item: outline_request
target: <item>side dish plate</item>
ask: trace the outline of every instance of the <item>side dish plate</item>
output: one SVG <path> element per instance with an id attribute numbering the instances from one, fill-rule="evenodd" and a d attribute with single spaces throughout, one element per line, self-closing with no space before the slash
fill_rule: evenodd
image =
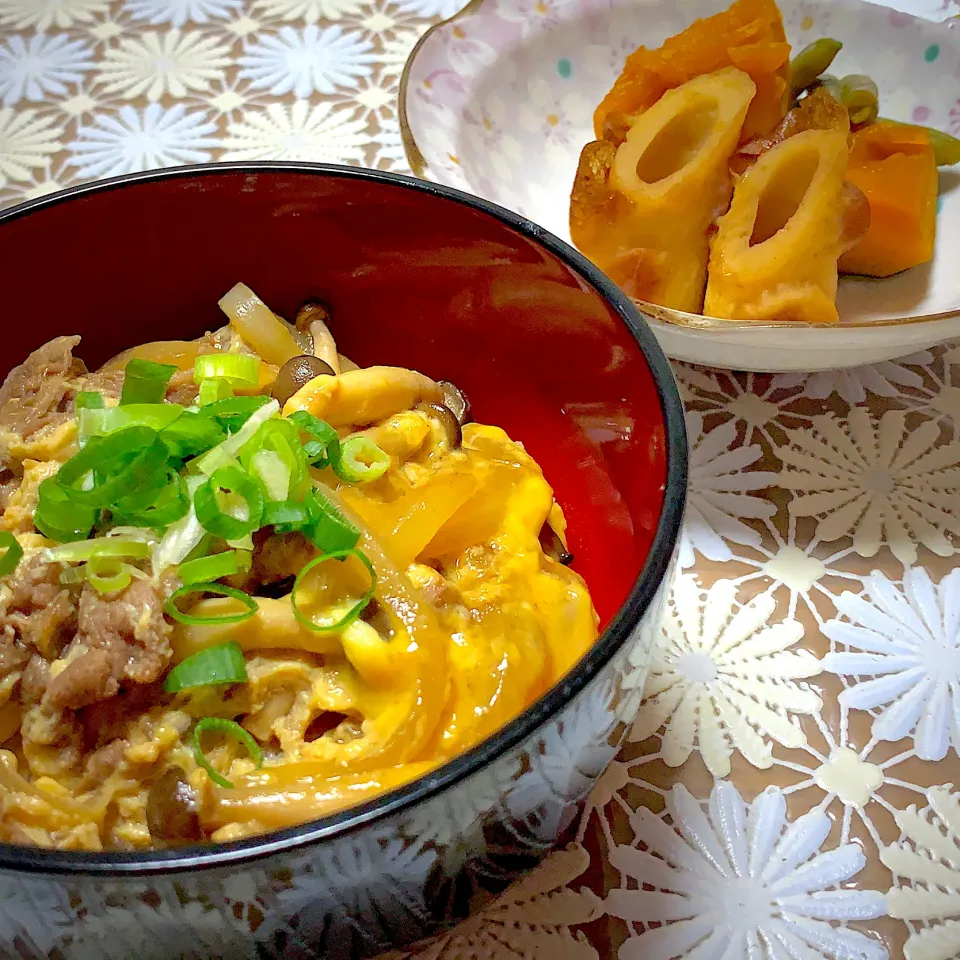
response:
<path id="1" fill-rule="evenodd" d="M 581 146 L 593 138 L 591 114 L 621 69 L 626 56 L 640 44 L 655 47 L 699 17 L 710 16 L 727 6 L 726 0 L 474 0 L 461 13 L 425 34 L 406 65 L 400 93 L 401 129 L 411 167 L 420 176 L 479 195 L 518 212 L 568 240 L 569 195 Z M 831 327 L 790 324 L 750 324 L 710 319 L 641 303 L 666 354 L 676 359 L 715 366 L 767 371 L 818 370 L 853 366 L 903 356 L 960 335 L 960 169 L 941 169 L 936 256 L 932 263 L 884 280 L 842 277 L 838 299 L 841 324 Z M 842 40 L 842 73 L 870 73 L 878 81 L 882 115 L 960 133 L 960 30 L 858 0 L 779 0 L 788 36 L 795 49 L 823 35 Z"/>

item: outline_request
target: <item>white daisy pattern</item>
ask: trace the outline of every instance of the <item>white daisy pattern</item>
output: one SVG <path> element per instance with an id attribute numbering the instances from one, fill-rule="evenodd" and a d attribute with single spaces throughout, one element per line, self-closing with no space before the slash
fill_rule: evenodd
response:
<path id="1" fill-rule="evenodd" d="M 183 32 L 175 28 L 165 33 L 147 32 L 137 37 L 122 39 L 118 46 L 107 51 L 100 68 L 100 80 L 106 93 L 120 95 L 129 100 L 144 96 L 150 101 L 157 101 L 163 96 L 184 97 L 188 91 L 206 92 L 212 83 L 224 77 L 224 69 L 230 64 L 229 47 L 224 43 L 194 30 Z"/>
<path id="2" fill-rule="evenodd" d="M 18 30 L 46 31 L 52 27 L 66 28 L 79 24 L 90 24 L 108 8 L 108 0 L 0 0 L 0 25 L 12 27 Z"/>
<path id="3" fill-rule="evenodd" d="M 0 45 L 0 101 L 7 107 L 22 101 L 39 102 L 51 97 L 65 96 L 70 86 L 79 83 L 87 72 L 93 69 L 92 50 L 88 44 L 61 34 L 52 35 L 36 34 L 25 40 L 22 36 L 13 35 Z"/>
<path id="4" fill-rule="evenodd" d="M 462 0 L 397 0 L 397 6 L 403 11 L 426 20 L 442 20 L 450 18 L 464 6 Z"/>
<path id="5" fill-rule="evenodd" d="M 11 181 L 29 181 L 33 170 L 46 164 L 51 156 L 62 148 L 58 138 L 58 124 L 47 118 L 41 117 L 32 109 L 16 111 L 8 107 L 0 107 L 0 189 Z"/>
<path id="6" fill-rule="evenodd" d="M 895 742 L 912 735 L 919 759 L 941 761 L 950 749 L 960 756 L 960 570 L 954 570 L 937 585 L 925 570 L 914 567 L 906 572 L 902 589 L 878 572 L 867 581 L 866 597 L 847 592 L 837 598 L 836 605 L 839 618 L 824 625 L 823 631 L 837 649 L 824 659 L 824 669 L 844 677 L 850 683 L 840 696 L 840 703 L 854 710 L 880 711 L 873 720 L 872 733 L 875 739 Z"/>
<path id="7" fill-rule="evenodd" d="M 918 388 L 923 387 L 923 379 L 919 372 L 910 368 L 914 366 L 927 366 L 933 361 L 933 355 L 927 350 L 895 362 L 887 361 L 868 366 L 809 374 L 788 373 L 775 375 L 771 384 L 776 388 L 785 389 L 802 388 L 805 395 L 813 399 L 824 400 L 835 394 L 851 405 L 862 404 L 870 393 L 884 397 L 897 397 L 903 387 Z"/>
<path id="8" fill-rule="evenodd" d="M 158 104 L 153 104 L 140 111 L 128 106 L 121 109 L 118 115 L 97 115 L 92 126 L 80 128 L 77 139 L 68 144 L 72 164 L 78 168 L 82 176 L 91 178 L 115 176 L 163 166 L 205 162 L 211 159 L 210 149 L 218 144 L 212 135 L 217 129 L 209 120 L 206 112 L 189 112 L 181 105 L 165 110 Z"/>
<path id="9" fill-rule="evenodd" d="M 363 0 L 257 0 L 253 9 L 262 12 L 266 15 L 288 21 L 300 19 L 309 24 L 315 24 L 320 20 L 339 21 L 348 16 L 357 14 L 364 6 Z"/>
<path id="10" fill-rule="evenodd" d="M 751 471 L 747 469 L 762 457 L 762 449 L 757 445 L 736 446 L 736 430 L 732 423 L 726 422 L 711 430 L 705 429 L 704 415 L 693 410 L 687 414 L 687 431 L 690 444 L 688 501 L 686 522 L 680 553 L 681 567 L 693 566 L 695 550 L 710 560 L 729 560 L 733 556 L 731 544 L 758 546 L 762 535 L 743 521 L 770 519 L 776 510 L 773 504 L 755 493 L 776 484 L 776 475 L 766 471 Z"/>
<path id="11" fill-rule="evenodd" d="M 289 108 L 273 102 L 262 112 L 245 111 L 243 122 L 229 124 L 222 160 L 245 161 L 271 159 L 317 161 L 345 160 L 359 162 L 363 157 L 363 148 L 370 138 L 365 131 L 366 124 L 349 108 L 337 108 L 328 103 L 311 104 L 303 100 L 297 100 Z"/>
<path id="12" fill-rule="evenodd" d="M 206 24 L 212 21 L 228 19 L 244 6 L 244 0 L 126 0 L 125 7 L 133 19 L 153 24 L 168 24 L 174 27 L 183 27 L 189 22 L 197 24 Z"/>
<path id="13" fill-rule="evenodd" d="M 698 748 L 708 769 L 718 778 L 730 774 L 730 755 L 737 749 L 756 767 L 767 768 L 773 764 L 771 740 L 791 749 L 806 746 L 806 739 L 795 715 L 816 713 L 822 705 L 819 696 L 804 681 L 821 673 L 821 663 L 807 651 L 793 649 L 803 637 L 803 626 L 795 620 L 771 621 L 776 603 L 768 593 L 739 608 L 735 605 L 736 587 L 728 581 L 718 581 L 703 594 L 692 576 L 679 576 L 666 613 L 663 641 L 656 646 L 643 703 L 630 736 L 641 741 L 664 727 L 660 756 L 669 767 L 681 766 Z"/>
<path id="14" fill-rule="evenodd" d="M 918 544 L 939 556 L 950 556 L 955 550 L 947 534 L 960 534 L 960 512 L 957 505 L 960 492 L 960 441 L 938 445 L 941 428 L 929 419 L 908 427 L 906 411 L 888 410 L 877 421 L 864 408 L 853 408 L 844 422 L 832 416 L 815 417 L 812 429 L 790 432 L 791 444 L 777 450 L 784 465 L 778 484 L 795 494 L 789 509 L 795 517 L 817 517 L 817 538 L 832 542 L 851 535 L 855 549 L 864 557 L 874 557 L 885 541 L 896 558 L 907 564 L 916 561 Z"/>
<path id="15" fill-rule="evenodd" d="M 332 26 L 322 31 L 314 24 L 308 24 L 303 30 L 297 31 L 286 25 L 275 35 L 264 35 L 258 40 L 246 45 L 239 62 L 241 66 L 240 76 L 249 80 L 254 89 L 268 89 L 273 96 L 291 93 L 302 100 L 314 93 L 331 94 L 339 87 L 356 88 L 358 78 L 371 75 L 374 57 L 372 44 L 358 33 Z"/>
<path id="16" fill-rule="evenodd" d="M 875 919 L 886 913 L 883 895 L 875 891 L 843 889 L 866 865 L 861 847 L 851 843 L 823 851 L 832 823 L 826 814 L 816 809 L 790 822 L 782 792 L 769 787 L 748 804 L 731 783 L 716 781 L 707 803 L 702 805 L 683 785 L 676 785 L 667 797 L 665 811 L 671 823 L 643 807 L 634 816 L 635 845 L 618 845 L 609 858 L 622 875 L 644 885 L 644 889 L 618 889 L 607 894 L 607 910 L 641 931 L 621 945 L 618 960 L 664 960 L 713 957 L 779 957 L 886 960 L 889 954 L 882 944 L 849 926 L 850 922 Z"/>
<path id="17" fill-rule="evenodd" d="M 882 850 L 879 858 L 895 877 L 894 886 L 886 893 L 890 915 L 908 922 L 910 933 L 904 948 L 904 960 L 950 960 L 957 956 L 960 943 L 960 796 L 952 788 L 952 784 L 934 786 L 927 792 L 927 805 L 920 809 L 915 804 L 897 813 L 896 821 L 901 833 L 900 839 Z"/>

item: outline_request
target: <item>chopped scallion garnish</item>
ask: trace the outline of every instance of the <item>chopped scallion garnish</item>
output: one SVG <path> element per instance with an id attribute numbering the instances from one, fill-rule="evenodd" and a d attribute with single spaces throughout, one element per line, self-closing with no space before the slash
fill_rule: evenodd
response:
<path id="1" fill-rule="evenodd" d="M 160 432 L 160 439 L 166 446 L 172 458 L 183 460 L 199 455 L 222 441 L 225 435 L 224 429 L 217 422 L 192 411 L 186 411 Z"/>
<path id="2" fill-rule="evenodd" d="M 208 717 L 200 720 L 194 728 L 193 735 L 194 755 L 197 764 L 205 770 L 213 781 L 222 788 L 233 789 L 234 784 L 217 772 L 203 752 L 201 738 L 205 732 L 215 732 L 234 738 L 246 748 L 258 770 L 263 764 L 263 752 L 259 745 L 249 732 L 235 721 L 222 718 Z"/>
<path id="3" fill-rule="evenodd" d="M 260 372 L 260 361 L 257 357 L 246 354 L 212 353 L 198 356 L 195 362 L 194 379 L 198 384 L 210 379 L 218 379 L 243 384 L 253 385 L 258 383 Z"/>
<path id="4" fill-rule="evenodd" d="M 301 410 L 293 413 L 288 419 L 301 431 L 312 438 L 302 446 L 311 464 L 321 468 L 340 462 L 340 439 L 335 429 L 325 422 L 306 411 Z"/>
<path id="5" fill-rule="evenodd" d="M 130 585 L 135 568 L 130 564 L 113 557 L 94 557 L 85 564 L 83 569 L 87 580 L 98 593 L 111 593 L 125 589 Z"/>
<path id="6" fill-rule="evenodd" d="M 359 531 L 337 508 L 329 499 L 318 491 L 314 490 L 307 498 L 306 503 L 311 522 L 309 528 L 304 531 L 312 542 L 320 549 L 326 553 L 351 550 L 355 546 L 359 538 Z"/>
<path id="7" fill-rule="evenodd" d="M 74 398 L 74 407 L 75 411 L 87 409 L 103 409 L 105 406 L 105 401 L 103 395 L 96 391 L 79 391 Z"/>
<path id="8" fill-rule="evenodd" d="M 255 615 L 259 608 L 256 600 L 240 590 L 222 584 L 207 582 L 186 584 L 175 591 L 164 606 L 165 612 L 175 620 L 188 625 L 199 625 L 228 624 L 241 622 Z M 175 602 L 185 596 L 208 593 L 237 600 L 246 608 L 242 612 L 218 614 L 206 617 L 195 616 L 181 611 Z"/>
<path id="9" fill-rule="evenodd" d="M 341 631 L 360 616 L 373 597 L 376 585 L 376 575 L 371 562 L 364 553 L 356 549 L 347 549 L 322 554 L 305 565 L 297 576 L 291 594 L 291 602 L 296 619 L 307 628 L 315 632 L 325 633 Z M 339 620 L 329 624 L 319 624 L 304 613 L 299 605 L 298 596 L 305 577 L 311 573 L 317 566 L 330 560 L 344 560 L 349 557 L 353 557 L 360 561 L 365 568 L 370 578 L 369 586 L 361 597 Z"/>
<path id="10" fill-rule="evenodd" d="M 334 464 L 335 471 L 340 478 L 348 482 L 370 482 L 382 476 L 390 466 L 390 456 L 368 437 L 357 434 L 346 439 L 342 444 L 339 464 Z"/>
<path id="11" fill-rule="evenodd" d="M 188 585 L 203 582 L 211 582 L 241 572 L 249 571 L 251 564 L 251 555 L 249 551 L 232 550 L 208 556 L 200 557 L 183 563 L 177 568 L 177 573 L 184 585 Z"/>
<path id="12" fill-rule="evenodd" d="M 265 504 L 263 518 L 263 526 L 274 526 L 275 530 L 280 533 L 297 531 L 307 526 L 310 522 L 310 517 L 306 505 L 295 501 L 288 500 L 281 502 L 269 502 Z"/>
<path id="13" fill-rule="evenodd" d="M 252 397 L 230 397 L 213 402 L 201 407 L 199 412 L 202 416 L 214 419 L 226 429 L 236 432 L 248 421 L 253 414 L 270 402 L 270 398 L 262 396 Z"/>
<path id="14" fill-rule="evenodd" d="M 133 503 L 147 505 L 155 499 L 167 479 L 167 452 L 156 431 L 144 426 L 132 426 L 105 437 L 92 437 L 84 448 L 61 466 L 56 479 L 69 498 L 79 505 L 95 508 L 108 507 L 117 500 L 134 498 Z"/>
<path id="15" fill-rule="evenodd" d="M 50 549 L 46 554 L 49 560 L 57 562 L 80 562 L 98 558 L 118 558 L 141 559 L 146 558 L 150 552 L 148 543 L 138 540 L 124 540 L 117 537 L 101 537 L 91 540 L 64 544 Z"/>
<path id="16" fill-rule="evenodd" d="M 109 408 L 80 408 L 78 412 L 78 432 L 82 438 L 94 436 L 105 436 L 133 426 L 143 426 L 159 431 L 169 426 L 183 414 L 184 408 L 176 404 L 132 404 Z"/>
<path id="17" fill-rule="evenodd" d="M 233 396 L 234 392 L 228 381 L 221 379 L 206 379 L 199 383 L 198 402 L 201 407 L 206 406 L 220 400 L 229 398 Z"/>
<path id="18" fill-rule="evenodd" d="M 126 366 L 120 401 L 120 405 L 135 404 L 150 404 L 159 403 L 164 399 L 169 381 L 179 368 L 174 366 L 141 359 L 132 359 Z"/>
<path id="19" fill-rule="evenodd" d="M 197 489 L 194 500 L 194 507 L 198 521 L 209 533 L 227 540 L 238 539 L 259 529 L 262 519 L 264 501 L 259 483 L 239 468 L 234 466 L 225 466 L 216 470 L 205 484 Z M 229 511 L 221 506 L 221 499 L 226 497 L 237 502 L 235 508 Z"/>
<path id="20" fill-rule="evenodd" d="M 248 678 L 242 648 L 234 641 L 228 641 L 199 651 L 188 657 L 170 671 L 164 683 L 164 690 L 169 693 L 176 693 L 182 690 L 205 686 L 246 682 Z"/>
<path id="21" fill-rule="evenodd" d="M 39 484 L 37 505 L 34 515 L 34 525 L 39 532 L 50 539 L 64 543 L 84 539 L 89 535 L 97 519 L 99 511 L 76 503 L 67 495 L 55 476 L 44 480 Z"/>
<path id="22" fill-rule="evenodd" d="M 6 576 L 15 570 L 23 556 L 24 551 L 14 535 L 9 531 L 0 531 L 0 548 L 3 552 L 0 556 L 0 576 Z"/>

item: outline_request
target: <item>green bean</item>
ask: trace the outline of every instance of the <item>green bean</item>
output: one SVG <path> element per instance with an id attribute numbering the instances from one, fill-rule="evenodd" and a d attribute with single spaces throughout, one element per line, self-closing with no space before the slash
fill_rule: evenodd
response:
<path id="1" fill-rule="evenodd" d="M 960 163 L 960 139 L 937 129 L 926 127 L 932 145 L 935 153 L 936 161 L 938 166 L 952 166 Z"/>
<path id="2" fill-rule="evenodd" d="M 935 155 L 937 166 L 952 166 L 960 163 L 960 139 L 937 129 L 926 126 L 885 118 L 881 118 L 883 123 L 922 129 L 927 133 Z"/>
<path id="3" fill-rule="evenodd" d="M 841 101 L 848 111 L 852 127 L 858 127 L 873 123 L 877 118 L 879 110 L 879 96 L 877 87 L 872 79 L 864 75 L 850 75 L 845 77 L 840 81 L 841 89 Z"/>
<path id="4" fill-rule="evenodd" d="M 952 166 L 960 163 L 960 139 L 940 130 L 926 126 L 882 118 L 884 123 L 902 126 L 912 127 L 924 130 L 928 135 L 935 154 L 937 166 Z"/>
<path id="5" fill-rule="evenodd" d="M 796 99 L 802 92 L 814 84 L 821 75 L 828 69 L 843 46 L 841 42 L 831 38 L 821 38 L 804 47 L 791 61 L 790 70 L 792 97 Z"/>

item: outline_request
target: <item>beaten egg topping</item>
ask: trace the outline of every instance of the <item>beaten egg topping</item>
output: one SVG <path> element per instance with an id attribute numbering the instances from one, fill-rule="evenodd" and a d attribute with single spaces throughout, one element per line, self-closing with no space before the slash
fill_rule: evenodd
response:
<path id="1" fill-rule="evenodd" d="M 32 432 L 0 425 L 4 457 L 15 475 L 0 522 L 25 551 L 19 566 L 0 586 L 0 609 L 13 670 L 0 654 L 0 835 L 9 841 L 73 849 L 138 849 L 200 840 L 225 841 L 313 820 L 410 781 L 484 740 L 556 683 L 595 641 L 598 621 L 584 582 L 543 543 L 565 543 L 565 519 L 538 464 L 500 428 L 476 423 L 452 424 L 439 386 L 424 376 L 396 367 L 357 368 L 334 353 L 337 369 L 309 380 L 284 400 L 282 418 L 303 410 L 331 425 L 341 438 L 363 435 L 390 459 L 384 473 L 366 482 L 346 482 L 330 465 L 310 468 L 310 483 L 359 534 L 354 553 L 306 568 L 292 603 L 290 580 L 323 553 L 303 532 L 264 527 L 253 533 L 251 566 L 219 580 L 254 601 L 255 613 L 246 616 L 243 598 L 196 593 L 180 606 L 189 622 L 169 616 L 165 603 L 180 583 L 176 565 L 160 571 L 139 560 L 130 586 L 100 594 L 62 573 L 69 565 L 49 560 L 54 543 L 34 526 L 39 487 L 78 451 L 77 420 L 72 411 Z M 187 659 L 230 642 L 242 650 L 246 679 L 165 691 L 163 677 Z M 57 678 L 84 676 L 80 665 L 93 663 L 107 635 L 142 657 L 91 692 L 58 691 Z M 261 341 L 238 324 L 205 342 L 216 351 L 254 355 Z M 61 621 L 45 630 L 27 600 L 45 585 L 66 611 Z M 149 344 L 142 355 L 189 371 L 199 350 Z M 209 725 L 211 719 L 239 724 L 263 754 L 255 757 L 243 741 Z M 373 571 L 373 597 L 343 629 L 332 629 L 368 592 Z"/>

